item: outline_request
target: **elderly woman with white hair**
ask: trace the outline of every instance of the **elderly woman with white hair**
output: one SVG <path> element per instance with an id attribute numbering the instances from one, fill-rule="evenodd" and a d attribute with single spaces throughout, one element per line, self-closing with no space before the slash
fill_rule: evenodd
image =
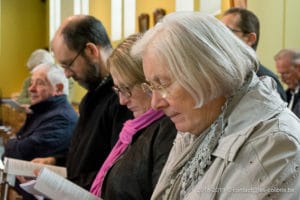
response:
<path id="1" fill-rule="evenodd" d="M 154 109 L 163 110 L 176 126 L 178 133 L 166 164 L 162 172 L 151 199 L 193 199 L 298 199 L 300 195 L 300 181 L 299 177 L 300 167 L 300 126 L 299 119 L 289 110 L 276 91 L 275 83 L 268 77 L 259 79 L 255 74 L 258 64 L 255 52 L 241 41 L 217 19 L 211 16 L 195 12 L 179 12 L 166 15 L 162 21 L 149 30 L 133 47 L 132 51 L 133 55 L 142 57 L 144 71 L 147 82 L 143 84 L 143 89 L 152 94 L 151 104 Z"/>

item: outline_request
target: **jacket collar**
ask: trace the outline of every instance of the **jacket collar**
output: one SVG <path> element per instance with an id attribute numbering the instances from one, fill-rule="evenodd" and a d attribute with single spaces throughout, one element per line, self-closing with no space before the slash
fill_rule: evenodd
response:
<path id="1" fill-rule="evenodd" d="M 49 111 L 49 107 L 53 107 L 51 106 L 56 105 L 62 103 L 60 102 L 67 101 L 67 96 L 65 95 L 61 95 L 57 96 L 54 96 L 50 97 L 47 99 L 36 104 L 30 106 L 30 111 L 31 109 L 32 113 L 42 112 Z"/>
<path id="2" fill-rule="evenodd" d="M 236 101 L 236 105 L 233 109 L 227 120 L 227 125 L 223 137 L 220 139 L 219 144 L 215 150 L 212 155 L 219 157 L 228 161 L 233 161 L 240 148 L 245 142 L 253 132 L 252 130 L 261 122 L 271 118 L 281 112 L 286 107 L 286 103 L 282 101 L 279 95 L 276 90 L 274 82 L 270 77 L 264 77 L 260 79 L 255 75 L 253 75 L 248 91 L 245 95 L 238 99 L 234 96 L 232 101 Z"/>

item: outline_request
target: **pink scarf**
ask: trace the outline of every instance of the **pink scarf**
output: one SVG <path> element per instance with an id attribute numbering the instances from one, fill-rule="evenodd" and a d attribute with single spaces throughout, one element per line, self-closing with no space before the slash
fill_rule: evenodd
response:
<path id="1" fill-rule="evenodd" d="M 119 139 L 113 148 L 103 164 L 96 177 L 91 187 L 90 192 L 95 195 L 99 197 L 101 197 L 101 190 L 104 179 L 108 171 L 113 165 L 114 163 L 124 151 L 131 142 L 132 138 L 135 134 L 135 133 L 151 124 L 153 122 L 162 117 L 165 114 L 161 111 L 156 111 L 152 109 L 149 109 L 149 110 L 138 117 L 132 120 L 128 120 L 125 122 L 121 132 L 119 136 Z"/>

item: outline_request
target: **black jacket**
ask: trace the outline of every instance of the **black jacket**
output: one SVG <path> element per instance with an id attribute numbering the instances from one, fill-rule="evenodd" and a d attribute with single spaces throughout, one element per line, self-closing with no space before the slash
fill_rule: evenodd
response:
<path id="1" fill-rule="evenodd" d="M 127 119 L 132 118 L 132 113 L 124 106 L 120 106 L 118 97 L 112 89 L 113 83 L 111 76 L 105 84 L 93 91 L 88 92 L 83 99 L 79 107 L 79 115 L 80 113 L 79 121 L 72 138 L 70 149 L 68 154 L 66 166 L 67 168 L 67 178 L 78 185 L 88 190 L 89 190 L 94 179 L 98 171 L 108 155 L 117 140 L 123 124 Z"/>
<path id="2" fill-rule="evenodd" d="M 140 131 L 134 135 L 132 142 L 106 175 L 102 189 L 102 198 L 109 200 L 149 200 L 167 159 L 177 132 L 175 127 L 168 117 L 164 116 L 164 117 L 154 122 L 146 128 Z"/>

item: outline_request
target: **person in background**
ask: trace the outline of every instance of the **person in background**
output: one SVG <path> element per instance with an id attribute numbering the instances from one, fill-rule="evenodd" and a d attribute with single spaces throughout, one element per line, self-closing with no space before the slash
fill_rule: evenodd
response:
<path id="1" fill-rule="evenodd" d="M 55 62 L 54 58 L 51 55 L 47 50 L 43 49 L 36 49 L 36 50 L 32 52 L 28 60 L 26 65 L 29 70 L 31 71 L 38 65 L 44 63 L 54 64 Z M 28 77 L 24 80 L 23 84 L 22 89 L 16 100 L 19 103 L 24 105 L 25 107 L 26 105 L 29 106 L 30 104 L 30 98 L 28 89 L 30 85 L 30 81 L 31 83 L 30 77 Z"/>
<path id="2" fill-rule="evenodd" d="M 292 49 L 281 49 L 274 57 L 274 59 L 276 63 L 276 67 L 277 71 L 280 75 L 282 82 L 286 84 L 288 88 L 287 87 L 286 94 L 287 98 L 288 106 L 299 118 L 300 116 L 300 95 L 299 91 L 300 85 L 299 79 L 300 81 L 300 51 L 299 51 Z"/>
<path id="3" fill-rule="evenodd" d="M 145 82 L 141 59 L 135 59 L 129 55 L 131 47 L 141 34 L 135 34 L 130 36 L 117 46 L 107 61 L 107 66 L 112 76 L 114 83 L 113 89 L 119 96 L 119 102 L 133 112 L 134 119 L 126 121 L 119 136 L 119 139 L 102 166 L 90 190 L 94 194 L 104 199 L 116 200 L 125 199 L 148 200 L 151 196 L 162 169 L 166 161 L 177 132 L 173 123 L 166 117 L 162 111 L 153 110 L 150 105 L 151 97 L 143 91 L 141 83 Z"/>
<path id="4" fill-rule="evenodd" d="M 8 140 L 4 148 L 4 153 L 3 157 L 8 157 L 30 161 L 37 157 L 46 157 L 58 154 L 66 154 L 70 143 L 71 137 L 77 122 L 78 117 L 72 106 L 70 104 L 67 99 L 68 91 L 68 81 L 64 74 L 64 71 L 57 65 L 49 63 L 44 63 L 35 67 L 32 71 L 31 81 L 28 89 L 30 97 L 31 105 L 29 108 L 31 112 L 27 114 L 26 120 L 23 126 L 17 133 L 15 137 Z M 16 189 L 23 197 L 23 199 L 35 199 L 33 196 L 19 188 L 17 182 Z"/>
<path id="5" fill-rule="evenodd" d="M 75 15 L 67 18 L 60 26 L 51 42 L 51 46 L 56 59 L 64 69 L 66 77 L 71 77 L 87 90 L 86 94 L 83 98 L 79 106 L 79 120 L 76 128 L 74 132 L 67 157 L 59 155 L 42 159 L 37 158 L 33 161 L 48 164 L 53 164 L 66 166 L 67 170 L 67 178 L 71 181 L 87 190 L 89 190 L 94 179 L 98 171 L 117 140 L 124 122 L 128 119 L 132 118 L 132 112 L 127 109 L 126 106 L 121 106 L 118 101 L 118 97 L 112 89 L 113 83 L 112 79 L 106 68 L 106 61 L 113 49 L 106 31 L 101 22 L 93 16 L 85 15 Z"/>
<path id="6" fill-rule="evenodd" d="M 242 8 L 234 7 L 235 8 L 231 8 L 224 12 L 223 16 L 222 16 L 221 20 L 234 34 L 251 47 L 256 51 L 259 42 L 260 34 L 260 24 L 258 19 L 256 15 L 252 12 L 246 9 Z M 258 77 L 265 76 L 269 76 L 273 78 L 276 82 L 276 84 L 277 90 L 283 100 L 286 101 L 286 95 L 284 90 L 277 76 L 271 71 L 260 63 L 259 62 L 259 67 L 257 73 Z"/>
<path id="7" fill-rule="evenodd" d="M 287 107 L 285 102 L 281 99 L 273 85 L 273 79 L 267 76 L 258 78 L 255 71 L 259 66 L 255 51 L 239 39 L 219 20 L 212 16 L 198 12 L 175 12 L 165 16 L 162 21 L 146 32 L 142 39 L 136 42 L 132 48 L 132 55 L 143 59 L 143 69 L 147 81 L 144 85 L 148 92 L 152 92 L 151 107 L 156 110 L 162 110 L 174 123 L 178 132 L 167 161 L 151 198 L 152 200 L 165 199 L 187 199 L 191 200 L 206 199 L 229 199 L 233 200 L 248 199 L 297 199 L 300 195 L 300 167 L 300 121 Z"/>

